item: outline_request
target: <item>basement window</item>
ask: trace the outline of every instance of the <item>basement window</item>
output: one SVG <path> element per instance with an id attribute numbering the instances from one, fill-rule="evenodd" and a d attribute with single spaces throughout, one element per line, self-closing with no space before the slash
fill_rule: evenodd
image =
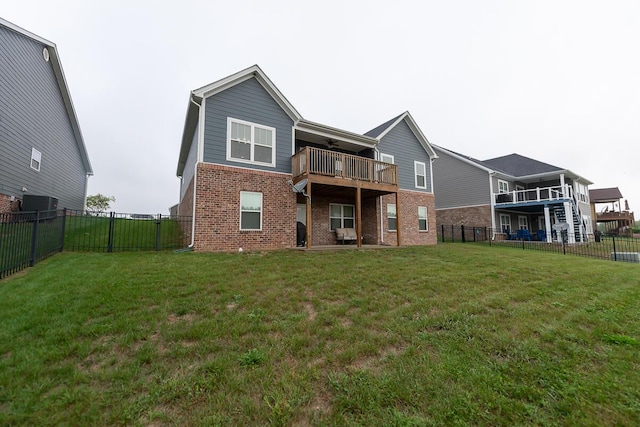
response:
<path id="1" fill-rule="evenodd" d="M 41 156 L 41 152 L 34 148 L 32 148 L 31 158 L 30 165 L 31 168 L 37 171 L 40 171 L 41 160 L 42 154 Z"/>

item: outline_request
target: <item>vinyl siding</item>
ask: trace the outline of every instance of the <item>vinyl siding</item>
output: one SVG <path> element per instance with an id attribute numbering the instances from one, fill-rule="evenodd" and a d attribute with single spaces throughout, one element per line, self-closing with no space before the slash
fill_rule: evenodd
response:
<path id="1" fill-rule="evenodd" d="M 474 166 L 454 157 L 443 151 L 435 148 L 439 158 L 434 161 L 434 181 L 436 200 L 436 209 L 440 209 L 484 205 L 491 205 L 489 177 L 488 172 Z"/>
<path id="2" fill-rule="evenodd" d="M 21 198 L 23 186 L 28 189 L 28 194 L 52 196 L 59 199 L 59 206 L 74 209 L 84 209 L 86 186 L 86 171 L 77 146 L 70 121 L 51 64 L 43 59 L 43 44 L 6 28 L 0 25 L 0 192 Z M 41 167 L 39 172 L 30 168 L 32 147 L 42 152 Z"/>
<path id="3" fill-rule="evenodd" d="M 395 164 L 398 165 L 398 171 L 399 187 L 402 189 L 425 192 L 432 192 L 433 186 L 431 180 L 431 162 L 428 154 L 413 133 L 405 121 L 403 120 L 383 137 L 378 146 L 378 151 L 386 154 L 393 155 Z M 414 161 L 425 162 L 426 170 L 426 189 L 420 189 L 415 187 L 415 174 Z"/>
<path id="4" fill-rule="evenodd" d="M 199 124 L 198 124 L 194 133 L 191 144 L 188 156 L 187 157 L 184 169 L 181 183 L 180 200 L 182 200 L 187 190 L 194 175 L 195 171 L 195 165 L 197 161 L 198 138 L 199 128 Z"/>
<path id="5" fill-rule="evenodd" d="M 203 158 L 205 162 L 276 172 L 291 173 L 292 128 L 293 122 L 290 118 L 255 78 L 251 78 L 219 93 L 207 98 L 205 105 L 205 137 Z M 229 117 L 276 128 L 276 167 L 262 166 L 230 161 L 226 160 L 227 140 L 227 117 Z"/>

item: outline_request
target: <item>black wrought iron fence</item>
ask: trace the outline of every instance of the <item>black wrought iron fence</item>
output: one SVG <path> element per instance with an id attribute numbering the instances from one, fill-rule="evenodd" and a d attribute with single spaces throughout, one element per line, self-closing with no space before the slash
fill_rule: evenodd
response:
<path id="1" fill-rule="evenodd" d="M 189 243 L 187 238 L 190 233 L 192 217 L 188 216 L 172 216 L 157 214 L 132 214 L 109 212 L 111 213 L 87 214 L 82 211 L 68 211 L 65 232 L 64 250 L 73 251 L 108 252 L 137 251 L 157 251 L 178 249 L 186 247 Z"/>
<path id="2" fill-rule="evenodd" d="M 157 251 L 180 249 L 188 247 L 191 231 L 192 217 L 143 214 L 106 213 L 90 214 L 84 211 L 62 210 L 42 212 L 20 212 L 0 214 L 0 278 L 34 265 L 38 261 L 54 253 L 64 250 L 82 252 Z"/>
<path id="3" fill-rule="evenodd" d="M 441 225 L 438 229 L 440 243 L 465 243 L 474 242 L 497 246 L 509 247 L 524 250 L 533 250 L 588 257 L 606 260 L 640 263 L 640 239 L 636 238 L 599 234 L 588 239 L 584 242 L 571 243 L 564 232 L 552 234 L 548 240 L 543 234 L 533 235 L 524 232 L 519 238 L 517 234 L 507 234 L 488 227 L 476 227 L 460 225 Z"/>
<path id="4" fill-rule="evenodd" d="M 20 212 L 0 214 L 0 279 L 11 274 L 33 265 L 37 262 L 57 252 L 61 251 L 63 247 L 65 224 L 65 217 L 62 211 L 44 211 L 42 212 Z"/>

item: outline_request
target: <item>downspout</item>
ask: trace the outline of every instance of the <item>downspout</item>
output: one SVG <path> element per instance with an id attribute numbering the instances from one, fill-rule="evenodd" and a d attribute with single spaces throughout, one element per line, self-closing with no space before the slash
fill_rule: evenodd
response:
<path id="1" fill-rule="evenodd" d="M 491 220 L 491 227 L 493 231 L 492 234 L 492 240 L 495 240 L 496 233 L 495 216 L 495 209 L 494 205 L 495 199 L 493 193 L 493 181 L 492 179 L 495 172 L 489 172 L 489 178 L 490 198 Z M 502 232 L 502 230 L 499 231 Z"/>
<path id="2" fill-rule="evenodd" d="M 380 241 L 382 245 L 384 242 L 384 228 L 383 211 L 382 196 L 379 196 L 379 202 L 380 224 Z M 377 147 L 374 147 L 375 156 L 376 160 L 380 161 L 380 156 Z"/>
<path id="3" fill-rule="evenodd" d="M 197 157 L 194 167 L 193 184 L 193 196 L 192 217 L 192 221 L 191 242 L 188 247 L 191 249 L 195 246 L 195 234 L 196 216 L 197 178 L 197 168 L 200 158 L 200 153 L 198 152 L 196 157 Z M 198 108 L 199 116 L 201 116 L 202 112 L 201 105 L 195 102 L 192 95 L 190 98 L 190 102 L 194 104 Z M 198 119 L 198 127 L 197 129 L 200 134 L 201 127 L 202 123 Z M 198 135 L 198 150 L 199 146 L 200 135 Z"/>

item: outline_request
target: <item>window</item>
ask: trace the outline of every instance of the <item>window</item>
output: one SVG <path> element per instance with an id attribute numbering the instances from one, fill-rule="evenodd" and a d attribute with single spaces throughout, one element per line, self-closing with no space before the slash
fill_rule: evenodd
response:
<path id="1" fill-rule="evenodd" d="M 396 205 L 394 204 L 387 204 L 387 215 L 388 227 L 388 231 L 397 231 L 397 216 Z"/>
<path id="2" fill-rule="evenodd" d="M 528 229 L 528 220 L 526 216 L 518 216 L 518 222 L 519 228 L 520 230 L 524 230 Z"/>
<path id="3" fill-rule="evenodd" d="M 275 166 L 275 136 L 276 130 L 273 128 L 231 118 L 228 118 L 227 125 L 228 136 L 227 141 L 227 160 L 239 162 L 270 166 Z"/>
<path id="4" fill-rule="evenodd" d="M 498 180 L 498 192 L 502 194 L 503 193 L 508 193 L 509 191 L 509 186 L 508 182 L 502 180 Z"/>
<path id="5" fill-rule="evenodd" d="M 334 231 L 338 228 L 355 228 L 355 222 L 354 215 L 355 209 L 354 205 L 334 204 L 330 204 L 330 227 L 331 231 Z"/>
<path id="6" fill-rule="evenodd" d="M 380 153 L 380 161 L 393 164 L 394 162 L 394 157 L 395 156 L 382 153 Z"/>
<path id="7" fill-rule="evenodd" d="M 422 206 L 418 206 L 418 213 L 419 231 L 428 231 L 427 207 Z"/>
<path id="8" fill-rule="evenodd" d="M 503 232 L 509 230 L 507 231 L 511 231 L 511 219 L 510 215 L 506 214 L 500 214 L 500 226 Z"/>
<path id="9" fill-rule="evenodd" d="M 34 148 L 32 148 L 31 158 L 30 165 L 31 168 L 37 171 L 40 171 L 41 159 L 41 152 L 37 150 Z"/>
<path id="10" fill-rule="evenodd" d="M 240 191 L 240 230 L 256 230 L 260 231 L 262 228 L 262 193 L 256 192 L 248 192 Z"/>
<path id="11" fill-rule="evenodd" d="M 414 161 L 415 175 L 415 184 L 416 188 L 421 188 L 426 189 L 426 164 L 423 162 Z"/>

